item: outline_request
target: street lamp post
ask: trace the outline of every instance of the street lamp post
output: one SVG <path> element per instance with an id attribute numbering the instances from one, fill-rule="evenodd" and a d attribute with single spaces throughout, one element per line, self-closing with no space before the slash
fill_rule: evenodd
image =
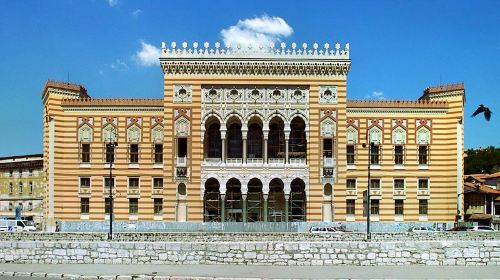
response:
<path id="1" fill-rule="evenodd" d="M 113 195 L 112 193 L 114 185 L 114 181 L 112 178 L 112 166 L 114 162 L 115 154 L 114 148 L 118 146 L 118 142 L 111 142 L 111 141 L 108 143 L 109 151 L 106 152 L 110 155 L 110 151 L 114 151 L 113 152 L 112 155 L 109 160 L 109 205 L 110 223 L 109 227 L 108 240 L 112 240 L 113 236 Z"/>
<path id="2" fill-rule="evenodd" d="M 368 148 L 368 177 L 367 194 L 366 198 L 367 200 L 366 204 L 367 206 L 367 210 L 366 208 L 367 213 L 367 217 L 366 236 L 367 240 L 371 240 L 370 224 L 371 206 L 370 196 L 371 186 L 371 151 L 374 146 L 374 142 L 370 142 L 370 144 Z M 362 144 L 363 148 L 366 148 L 366 144 L 364 143 Z"/>

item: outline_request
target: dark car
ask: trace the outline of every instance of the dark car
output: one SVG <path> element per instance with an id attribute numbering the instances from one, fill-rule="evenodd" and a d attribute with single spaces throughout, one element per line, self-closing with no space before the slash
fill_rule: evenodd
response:
<path id="1" fill-rule="evenodd" d="M 464 226 L 457 226 L 459 227 L 454 227 L 448 230 L 449 231 L 467 231 L 471 228 L 470 227 Z"/>

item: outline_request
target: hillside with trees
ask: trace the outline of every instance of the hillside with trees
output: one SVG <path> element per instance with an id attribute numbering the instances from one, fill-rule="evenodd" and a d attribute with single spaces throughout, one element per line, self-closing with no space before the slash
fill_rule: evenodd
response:
<path id="1" fill-rule="evenodd" d="M 490 146 L 486 148 L 472 149 L 467 150 L 466 153 L 467 155 L 465 159 L 465 174 L 491 173 L 498 172 L 500 171 L 500 148 Z"/>

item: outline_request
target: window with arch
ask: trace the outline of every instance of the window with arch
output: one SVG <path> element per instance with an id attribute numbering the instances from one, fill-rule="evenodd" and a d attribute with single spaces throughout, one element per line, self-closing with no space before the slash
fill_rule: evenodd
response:
<path id="1" fill-rule="evenodd" d="M 241 128 L 241 124 L 234 122 L 229 125 L 227 132 L 227 142 L 228 158 L 242 158 L 243 153 L 242 146 L 243 148 L 242 135 Z"/>
<path id="2" fill-rule="evenodd" d="M 323 138 L 322 144 L 323 156 L 325 158 L 333 158 L 334 156 L 335 139 L 336 123 L 332 119 L 328 118 L 327 118 L 321 122 L 321 135 Z"/>
<path id="3" fill-rule="evenodd" d="M 370 148 L 369 146 L 370 152 L 370 163 L 374 165 L 379 165 L 380 163 L 381 148 L 382 138 L 382 132 L 380 128 L 376 127 L 372 127 L 369 131 L 368 138 L 369 138 Z"/>
<path id="4" fill-rule="evenodd" d="M 162 164 L 163 162 L 163 145 L 164 131 L 163 126 L 157 124 L 152 130 L 153 151 L 154 157 L 153 156 L 154 164 Z"/>
<path id="5" fill-rule="evenodd" d="M 419 165 L 427 165 L 429 161 L 429 152 L 430 136 L 430 132 L 428 128 L 424 126 L 417 130 L 417 134 L 416 139 L 417 137 L 418 151 L 418 161 Z"/>
<path id="6" fill-rule="evenodd" d="M 116 139 L 117 133 L 116 129 L 112 124 L 108 124 L 103 130 L 104 142 L 115 142 L 117 138 Z"/>
<path id="7" fill-rule="evenodd" d="M 79 155 L 79 159 L 81 164 L 85 164 L 90 163 L 91 148 L 92 136 L 92 128 L 86 124 L 79 128 L 79 148 L 80 150 Z"/>
<path id="8" fill-rule="evenodd" d="M 262 129 L 260 125 L 256 123 L 253 123 L 248 127 L 247 138 L 248 158 L 262 158 L 263 156 L 263 136 Z"/>
<path id="9" fill-rule="evenodd" d="M 346 151 L 347 165 L 355 165 L 356 161 L 356 156 L 355 149 L 358 137 L 358 130 L 351 126 L 349 126 L 346 131 L 347 143 L 346 147 Z"/>
<path id="10" fill-rule="evenodd" d="M 23 183 L 21 182 L 19 182 L 18 189 L 19 194 L 22 194 L 23 192 Z"/>
<path id="11" fill-rule="evenodd" d="M 205 132 L 204 142 L 205 156 L 207 158 L 222 158 L 222 142 L 221 138 L 220 125 L 219 121 L 214 119 L 213 117 L 212 121 L 208 122 L 206 131 Z"/>
<path id="12" fill-rule="evenodd" d="M 394 164 L 397 165 L 403 165 L 404 161 L 404 146 L 406 143 L 406 130 L 401 127 L 396 127 L 392 132 L 392 141 L 394 145 Z"/>
<path id="13" fill-rule="evenodd" d="M 304 121 L 301 117 L 296 117 L 291 120 L 290 128 L 291 128 L 289 140 L 289 158 L 306 158 L 307 144 L 306 134 L 305 129 L 306 129 L 306 125 Z"/>
<path id="14" fill-rule="evenodd" d="M 284 127 L 284 123 L 282 119 L 278 117 L 275 117 L 271 119 L 269 126 L 268 151 L 268 158 L 285 158 L 285 142 Z"/>

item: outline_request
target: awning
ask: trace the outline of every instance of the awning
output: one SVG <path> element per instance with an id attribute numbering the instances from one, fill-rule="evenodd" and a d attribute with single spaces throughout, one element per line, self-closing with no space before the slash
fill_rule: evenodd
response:
<path id="1" fill-rule="evenodd" d="M 474 214 L 470 214 L 472 215 L 468 218 L 471 220 L 487 220 L 492 219 L 493 216 L 489 214 L 475 213 Z"/>

